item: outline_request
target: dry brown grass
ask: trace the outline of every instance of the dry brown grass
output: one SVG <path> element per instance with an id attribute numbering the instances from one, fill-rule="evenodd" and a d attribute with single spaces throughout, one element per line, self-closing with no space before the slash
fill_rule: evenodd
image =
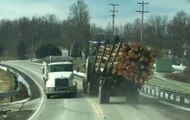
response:
<path id="1" fill-rule="evenodd" d="M 9 91 L 10 91 L 14 89 L 14 78 L 12 74 L 0 68 L 0 92 Z"/>
<path id="2" fill-rule="evenodd" d="M 4 92 L 8 92 L 14 90 L 15 82 L 14 80 L 16 79 L 14 77 L 13 74 L 8 71 L 3 70 L 5 69 L 0 68 L 0 94 Z M 12 102 L 11 101 L 11 96 L 6 96 L 8 97 L 4 97 L 0 99 L 0 103 Z"/>

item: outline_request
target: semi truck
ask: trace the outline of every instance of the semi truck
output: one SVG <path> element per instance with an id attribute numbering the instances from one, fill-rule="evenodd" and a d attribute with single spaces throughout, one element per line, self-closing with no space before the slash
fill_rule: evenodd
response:
<path id="1" fill-rule="evenodd" d="M 53 95 L 60 95 L 69 94 L 76 98 L 77 94 L 77 83 L 75 79 L 74 80 L 73 66 L 72 59 L 67 57 L 53 56 L 49 56 L 51 57 L 47 57 L 43 62 L 42 73 L 43 74 L 44 86 L 45 93 L 48 99 Z"/>
<path id="2" fill-rule="evenodd" d="M 141 44 L 135 43 L 128 44 L 121 41 L 121 42 L 110 45 L 101 43 L 96 43 L 94 47 L 90 50 L 92 51 L 88 57 L 87 59 L 86 66 L 86 77 L 83 81 L 83 86 L 84 92 L 88 93 L 91 95 L 96 96 L 100 95 L 100 103 L 102 104 L 109 103 L 110 99 L 110 96 L 126 96 L 127 103 L 128 102 L 137 103 L 139 94 L 139 91 L 146 81 L 148 81 L 151 77 L 153 73 L 152 69 L 156 58 L 156 51 L 147 46 Z"/>

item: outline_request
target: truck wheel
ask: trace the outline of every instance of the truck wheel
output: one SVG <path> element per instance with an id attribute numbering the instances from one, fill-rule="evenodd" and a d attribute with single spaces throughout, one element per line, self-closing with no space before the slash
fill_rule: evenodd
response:
<path id="1" fill-rule="evenodd" d="M 126 99 L 128 103 L 137 104 L 138 103 L 138 99 L 139 95 L 138 88 L 134 88 L 129 91 L 127 93 Z"/>
<path id="2" fill-rule="evenodd" d="M 50 94 L 46 94 L 48 100 L 49 98 L 50 100 L 51 95 Z"/>
<path id="3" fill-rule="evenodd" d="M 98 96 L 99 94 L 99 80 L 96 75 L 92 75 L 93 79 L 92 77 L 90 84 L 89 85 L 89 94 L 92 96 Z"/>
<path id="4" fill-rule="evenodd" d="M 89 82 L 89 94 L 92 96 L 98 96 L 99 94 L 99 80 L 96 74 L 94 73 L 93 72 L 93 64 L 89 62 L 88 61 L 87 70 L 87 82 Z M 85 90 L 88 90 L 88 86 L 87 89 Z"/>
<path id="5" fill-rule="evenodd" d="M 100 103 L 103 104 L 109 103 L 111 94 L 111 92 L 113 84 L 113 80 L 111 79 L 106 79 L 108 78 L 104 79 L 104 81 L 101 88 Z"/>
<path id="6" fill-rule="evenodd" d="M 71 93 L 71 97 L 76 98 L 77 97 L 77 93 Z"/>
<path id="7" fill-rule="evenodd" d="M 133 104 L 137 104 L 138 102 L 139 93 L 138 88 L 139 90 L 139 85 L 136 84 L 135 81 L 131 81 L 130 80 L 126 81 L 126 99 L 127 103 Z"/>
<path id="8" fill-rule="evenodd" d="M 110 99 L 110 93 L 106 85 L 108 84 L 103 84 L 101 88 L 100 99 L 100 104 L 105 104 L 109 103 Z M 106 79 L 106 81 L 107 81 L 107 80 Z"/>
<path id="9" fill-rule="evenodd" d="M 82 86 L 83 84 L 83 89 L 84 93 L 87 93 L 88 87 L 88 82 L 87 81 L 83 81 Z"/>
<path id="10" fill-rule="evenodd" d="M 110 99 L 110 97 L 109 92 L 101 92 L 100 97 L 100 104 L 105 104 L 109 103 Z"/>

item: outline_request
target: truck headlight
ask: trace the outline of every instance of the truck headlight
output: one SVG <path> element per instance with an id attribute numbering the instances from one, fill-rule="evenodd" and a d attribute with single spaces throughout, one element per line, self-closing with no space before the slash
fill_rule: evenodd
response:
<path id="1" fill-rule="evenodd" d="M 73 86 L 77 86 L 77 82 L 73 82 L 71 83 Z"/>

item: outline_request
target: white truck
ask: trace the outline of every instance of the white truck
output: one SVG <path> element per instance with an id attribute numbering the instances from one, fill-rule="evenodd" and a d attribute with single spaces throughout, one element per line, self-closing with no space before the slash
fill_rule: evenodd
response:
<path id="1" fill-rule="evenodd" d="M 60 59 L 60 56 L 57 61 L 56 58 L 57 57 L 52 57 L 52 56 L 48 58 L 51 60 L 45 60 L 43 63 L 42 71 L 44 83 L 45 89 L 45 93 L 48 99 L 52 96 L 50 95 L 57 95 L 70 94 L 74 97 L 78 96 L 77 95 L 77 82 L 74 80 L 73 65 L 72 61 L 69 61 L 72 59 Z"/>

